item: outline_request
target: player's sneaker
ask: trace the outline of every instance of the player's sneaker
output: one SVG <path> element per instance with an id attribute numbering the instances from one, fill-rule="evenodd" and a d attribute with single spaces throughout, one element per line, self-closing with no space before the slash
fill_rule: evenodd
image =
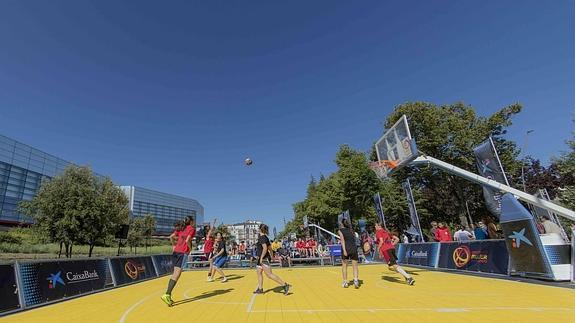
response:
<path id="1" fill-rule="evenodd" d="M 284 295 L 288 295 L 289 294 L 289 290 L 291 286 L 292 285 L 290 285 L 287 283 L 285 283 L 283 287 L 284 291 Z"/>
<path id="2" fill-rule="evenodd" d="M 263 294 L 263 292 L 264 294 L 263 289 L 257 289 L 252 293 L 255 294 Z"/>
<path id="3" fill-rule="evenodd" d="M 347 288 L 349 285 L 347 281 L 345 281 L 342 283 L 342 287 L 344 288 Z"/>
<path id="4" fill-rule="evenodd" d="M 411 278 L 406 279 L 407 284 L 410 285 L 414 285 L 415 281 L 414 279 L 410 277 Z"/>
<path id="5" fill-rule="evenodd" d="M 227 282 L 228 281 L 227 277 L 223 277 L 221 281 L 223 283 Z"/>
<path id="6" fill-rule="evenodd" d="M 168 305 L 170 308 L 173 304 L 173 300 L 171 299 L 171 295 L 169 294 L 165 294 L 161 296 L 162 301 Z"/>
<path id="7" fill-rule="evenodd" d="M 355 279 L 354 280 L 354 286 L 357 290 L 359 287 L 359 281 Z"/>
<path id="8" fill-rule="evenodd" d="M 214 281 L 213 277 L 209 277 L 207 280 L 207 282 L 213 282 Z"/>

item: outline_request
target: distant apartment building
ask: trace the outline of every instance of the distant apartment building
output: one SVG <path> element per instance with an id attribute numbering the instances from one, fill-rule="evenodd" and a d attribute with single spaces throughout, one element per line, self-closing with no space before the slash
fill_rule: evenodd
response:
<path id="1" fill-rule="evenodd" d="M 257 243 L 259 231 L 259 225 L 263 222 L 255 220 L 248 220 L 244 222 L 228 225 L 226 225 L 230 233 L 235 239 L 236 243 L 239 243 L 243 241 L 248 245 L 252 245 Z"/>

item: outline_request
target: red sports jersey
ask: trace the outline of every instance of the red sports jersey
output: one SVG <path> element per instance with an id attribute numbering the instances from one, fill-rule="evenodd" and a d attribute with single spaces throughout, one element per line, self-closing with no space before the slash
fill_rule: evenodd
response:
<path id="1" fill-rule="evenodd" d="M 184 229 L 185 230 L 179 232 L 178 236 L 178 240 L 176 245 L 174 248 L 174 252 L 182 253 L 186 253 L 190 252 L 189 246 L 186 242 L 188 236 L 189 236 L 191 241 L 195 235 L 195 228 L 189 225 Z"/>
<path id="2" fill-rule="evenodd" d="M 214 240 L 210 238 L 206 239 L 203 249 L 204 251 L 204 253 L 211 253 L 213 251 L 214 247 Z"/>
<path id="3" fill-rule="evenodd" d="M 382 252 L 386 251 L 390 249 L 394 249 L 395 247 L 392 242 L 392 235 L 388 232 L 383 229 L 380 229 L 376 231 L 376 239 L 378 246 L 382 238 L 383 240 L 383 244 L 381 247 L 380 251 Z"/>

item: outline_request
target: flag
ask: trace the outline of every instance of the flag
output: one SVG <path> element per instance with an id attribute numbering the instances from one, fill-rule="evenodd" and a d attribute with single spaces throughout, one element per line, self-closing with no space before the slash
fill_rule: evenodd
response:
<path id="1" fill-rule="evenodd" d="M 349 210 L 347 210 L 345 211 L 339 215 L 338 216 L 338 227 L 340 227 L 343 225 L 341 224 L 344 218 L 348 220 L 351 224 L 350 213 L 349 215 Z"/>
<path id="2" fill-rule="evenodd" d="M 505 185 L 509 185 L 491 137 L 473 149 L 479 174 L 484 177 L 498 182 Z M 499 217 L 501 213 L 501 200 L 502 194 L 497 190 L 483 186 L 483 193 L 487 208 L 495 216 Z"/>
<path id="3" fill-rule="evenodd" d="M 385 220 L 385 216 L 382 207 L 382 203 L 381 198 L 379 192 L 375 194 L 374 193 L 373 199 L 374 207 L 376 211 L 379 221 L 383 224 L 384 228 L 386 228 L 387 229 Z"/>
<path id="4" fill-rule="evenodd" d="M 413 195 L 409 180 L 407 180 L 401 184 L 406 195 L 407 200 L 410 214 L 411 226 L 409 230 L 408 230 L 410 234 L 420 236 L 421 241 L 423 241 L 423 235 L 421 229 L 415 203 L 413 197 Z"/>

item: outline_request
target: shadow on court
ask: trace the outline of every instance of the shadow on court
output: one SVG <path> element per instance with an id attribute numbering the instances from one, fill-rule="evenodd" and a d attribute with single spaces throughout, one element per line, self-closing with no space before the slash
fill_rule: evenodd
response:
<path id="1" fill-rule="evenodd" d="M 409 275 L 414 276 L 418 276 L 419 274 L 417 273 L 421 272 L 425 272 L 425 270 L 405 270 L 405 267 L 404 269 Z M 397 273 L 397 271 L 391 268 L 389 268 L 390 271 L 396 273 Z"/>
<path id="2" fill-rule="evenodd" d="M 227 275 L 227 279 L 228 281 L 240 279 L 244 277 L 244 275 L 230 274 L 232 275 Z"/>
<path id="3" fill-rule="evenodd" d="M 264 290 L 264 294 L 267 294 L 269 292 L 279 293 L 282 294 L 284 293 L 283 286 L 277 286 L 271 289 L 269 289 L 265 291 Z M 290 292 L 288 292 L 287 296 L 292 295 L 291 288 L 293 288 L 292 286 L 290 289 Z"/>
<path id="4" fill-rule="evenodd" d="M 199 295 L 179 301 L 174 302 L 172 306 L 176 306 L 208 298 L 219 295 L 225 294 L 230 292 L 234 290 L 233 288 L 228 288 L 228 289 L 209 291 L 210 292 L 205 292 Z"/>
<path id="5" fill-rule="evenodd" d="M 389 282 L 396 283 L 405 284 L 405 280 L 403 278 L 399 278 L 394 276 L 382 276 L 382 280 L 384 280 Z"/>
<path id="6" fill-rule="evenodd" d="M 417 276 L 419 275 L 418 272 L 423 272 L 426 270 L 405 270 L 407 273 L 413 276 Z"/>

